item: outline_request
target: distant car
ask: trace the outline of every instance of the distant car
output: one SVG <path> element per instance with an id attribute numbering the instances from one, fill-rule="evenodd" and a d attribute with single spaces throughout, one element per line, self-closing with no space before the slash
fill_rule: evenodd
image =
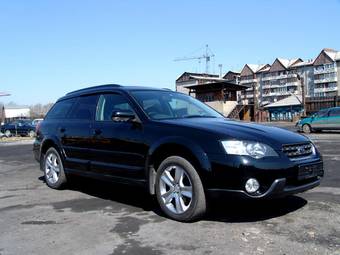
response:
<path id="1" fill-rule="evenodd" d="M 15 135 L 27 136 L 34 137 L 35 135 L 35 126 L 32 125 L 32 121 L 30 120 L 24 120 L 20 119 L 22 120 L 18 120 L 8 123 L 7 123 L 1 126 L 0 132 L 4 133 L 6 135 L 5 136 L 9 137 Z"/>
<path id="2" fill-rule="evenodd" d="M 41 118 L 37 118 L 39 119 L 35 119 L 32 121 L 32 125 L 36 127 L 39 123 L 43 121 L 43 119 Z"/>
<path id="3" fill-rule="evenodd" d="M 331 108 L 323 109 L 309 117 L 299 120 L 296 125 L 299 131 L 301 131 L 305 133 L 309 133 L 314 132 L 325 130 L 340 130 L 340 107 L 333 107 L 335 108 Z"/>

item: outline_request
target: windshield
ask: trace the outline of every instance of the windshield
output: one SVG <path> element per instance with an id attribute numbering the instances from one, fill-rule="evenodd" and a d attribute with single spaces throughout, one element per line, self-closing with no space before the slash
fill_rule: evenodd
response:
<path id="1" fill-rule="evenodd" d="M 170 119 L 187 118 L 213 118 L 224 117 L 214 110 L 203 103 L 187 95 L 175 92 L 169 91 L 151 91 L 134 91 L 131 93 L 141 107 L 148 116 L 150 118 L 154 120 Z"/>

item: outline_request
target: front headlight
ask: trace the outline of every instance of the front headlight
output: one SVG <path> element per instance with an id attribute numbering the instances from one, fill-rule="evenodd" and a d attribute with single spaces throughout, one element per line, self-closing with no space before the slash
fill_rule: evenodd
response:
<path id="1" fill-rule="evenodd" d="M 236 155 L 245 155 L 250 156 L 256 159 L 259 159 L 265 157 L 277 157 L 278 155 L 271 147 L 267 145 L 262 143 L 249 141 L 228 140 L 226 141 L 222 141 L 222 144 L 227 154 Z"/>

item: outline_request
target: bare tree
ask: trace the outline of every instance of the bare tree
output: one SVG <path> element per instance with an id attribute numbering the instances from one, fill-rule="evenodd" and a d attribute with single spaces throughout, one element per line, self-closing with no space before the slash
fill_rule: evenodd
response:
<path id="1" fill-rule="evenodd" d="M 47 113 L 53 105 L 53 103 L 43 104 L 38 103 L 30 106 L 30 112 L 31 118 L 44 118 Z"/>

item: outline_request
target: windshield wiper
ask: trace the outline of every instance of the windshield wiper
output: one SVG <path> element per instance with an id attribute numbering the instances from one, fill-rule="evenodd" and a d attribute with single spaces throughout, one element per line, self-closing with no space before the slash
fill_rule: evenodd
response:
<path id="1" fill-rule="evenodd" d="M 206 115 L 186 115 L 182 116 L 182 118 L 218 118 L 216 116 Z"/>

